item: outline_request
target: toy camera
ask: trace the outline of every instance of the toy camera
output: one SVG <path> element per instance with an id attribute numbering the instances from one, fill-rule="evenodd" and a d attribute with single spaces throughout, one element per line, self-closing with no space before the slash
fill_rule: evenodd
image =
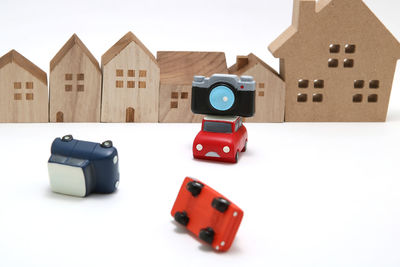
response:
<path id="1" fill-rule="evenodd" d="M 201 76 L 195 76 L 192 85 L 192 100 L 191 104 L 192 112 L 196 114 L 215 115 L 222 115 L 248 117 L 252 117 L 255 112 L 255 82 L 252 76 L 243 76 L 239 77 L 235 75 L 221 74 L 215 74 L 208 78 Z"/>
<path id="2" fill-rule="evenodd" d="M 118 154 L 117 150 L 113 145 L 111 141 L 106 141 L 101 144 L 97 143 L 75 140 L 71 135 L 67 135 L 62 138 L 56 138 L 53 142 L 51 148 L 51 155 L 48 162 L 48 170 L 50 179 L 50 183 L 52 191 L 63 194 L 81 197 L 85 197 L 91 193 L 111 193 L 115 191 L 119 184 L 119 179 Z"/>

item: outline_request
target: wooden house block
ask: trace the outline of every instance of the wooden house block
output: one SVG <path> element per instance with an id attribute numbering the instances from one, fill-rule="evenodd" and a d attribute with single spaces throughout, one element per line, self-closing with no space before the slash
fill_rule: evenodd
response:
<path id="1" fill-rule="evenodd" d="M 245 118 L 246 122 L 284 122 L 285 90 L 285 83 L 279 76 L 277 72 L 264 62 L 253 54 L 249 54 L 248 56 L 238 56 L 236 64 L 235 64 L 229 68 L 229 73 L 240 76 L 247 75 L 254 77 L 256 84 L 256 112 L 254 116 L 250 118 Z"/>
<path id="2" fill-rule="evenodd" d="M 20 123 L 24 122 L 29 123 L 44 122 L 48 122 L 48 97 L 47 74 L 31 62 L 16 51 L 14 49 L 0 58 L 0 122 L 15 123 Z"/>
<path id="3" fill-rule="evenodd" d="M 106 52 L 102 57 L 103 81 L 103 90 L 101 120 L 103 122 L 158 122 L 158 107 L 159 97 L 160 69 L 154 56 L 133 33 L 129 32 Z"/>
<path id="4" fill-rule="evenodd" d="M 286 83 L 286 104 L 285 121 L 291 121 L 332 122 L 385 121 L 397 61 L 400 57 L 400 44 L 371 11 L 361 0 L 321 0 L 317 2 L 313 0 L 294 0 L 293 24 L 268 47 L 275 57 L 280 58 L 281 68 L 280 73 Z"/>
<path id="5" fill-rule="evenodd" d="M 50 122 L 100 122 L 101 88 L 101 82 L 102 76 L 98 61 L 94 57 L 75 33 L 50 62 Z"/>
<path id="6" fill-rule="evenodd" d="M 159 113 L 159 122 L 172 123 L 195 122 L 201 122 L 203 115 L 196 115 L 191 112 L 191 99 L 192 83 L 194 75 L 202 75 L 208 77 L 216 73 L 228 73 L 225 54 L 221 52 L 169 52 L 163 51 L 157 53 L 157 60 L 159 64 L 161 72 L 160 98 Z"/>

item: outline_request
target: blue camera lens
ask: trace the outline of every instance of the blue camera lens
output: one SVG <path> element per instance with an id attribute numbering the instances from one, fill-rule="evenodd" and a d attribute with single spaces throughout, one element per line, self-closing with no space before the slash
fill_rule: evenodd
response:
<path id="1" fill-rule="evenodd" d="M 224 111 L 228 110 L 232 107 L 235 102 L 235 96 L 231 89 L 226 86 L 221 85 L 212 89 L 212 90 L 209 96 L 209 100 L 213 108 L 220 111 Z"/>

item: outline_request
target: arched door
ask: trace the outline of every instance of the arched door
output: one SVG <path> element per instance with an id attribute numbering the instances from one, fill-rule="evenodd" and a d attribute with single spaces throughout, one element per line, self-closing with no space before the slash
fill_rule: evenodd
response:
<path id="1" fill-rule="evenodd" d="M 56 122 L 64 122 L 64 116 L 63 112 L 59 111 L 61 112 L 57 112 L 56 117 Z"/>
<path id="2" fill-rule="evenodd" d="M 134 122 L 134 115 L 135 111 L 134 108 L 130 107 L 129 106 L 126 110 L 126 122 L 130 123 Z"/>

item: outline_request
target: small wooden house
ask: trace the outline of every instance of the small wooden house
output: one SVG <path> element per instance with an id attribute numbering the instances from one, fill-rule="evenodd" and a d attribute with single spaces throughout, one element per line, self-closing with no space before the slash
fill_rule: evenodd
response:
<path id="1" fill-rule="evenodd" d="M 107 51 L 102 57 L 103 80 L 101 122 L 158 122 L 158 117 L 159 87 L 160 81 L 160 70 L 155 57 L 145 46 L 132 32 L 129 32 Z"/>
<path id="2" fill-rule="evenodd" d="M 157 58 L 161 71 L 160 99 L 159 114 L 159 122 L 175 123 L 192 122 L 200 122 L 203 116 L 191 113 L 191 94 L 193 77 L 196 75 L 210 76 L 217 73 L 228 73 L 225 55 L 223 52 L 163 52 L 157 52 Z"/>
<path id="3" fill-rule="evenodd" d="M 293 24 L 268 47 L 275 57 L 280 58 L 281 69 L 280 73 L 286 84 L 286 102 L 285 121 L 294 122 L 334 122 L 385 121 L 387 113 L 391 90 L 397 61 L 400 57 L 400 44 L 395 38 L 366 5 L 362 0 L 294 0 Z"/>
<path id="4" fill-rule="evenodd" d="M 235 64 L 229 68 L 229 73 L 240 76 L 247 75 L 254 77 L 256 84 L 256 112 L 254 116 L 250 118 L 245 118 L 246 122 L 284 122 L 285 90 L 285 84 L 276 71 L 259 58 L 253 54 L 249 54 L 248 56 L 238 56 Z"/>
<path id="5" fill-rule="evenodd" d="M 12 50 L 0 58 L 0 122 L 15 123 L 27 123 L 48 122 L 48 97 L 47 74 L 31 62 L 16 51 Z"/>
<path id="6" fill-rule="evenodd" d="M 50 66 L 50 122 L 100 122 L 101 86 L 101 80 L 102 76 L 98 61 L 94 57 L 75 33 L 61 49 L 51 61 Z"/>

